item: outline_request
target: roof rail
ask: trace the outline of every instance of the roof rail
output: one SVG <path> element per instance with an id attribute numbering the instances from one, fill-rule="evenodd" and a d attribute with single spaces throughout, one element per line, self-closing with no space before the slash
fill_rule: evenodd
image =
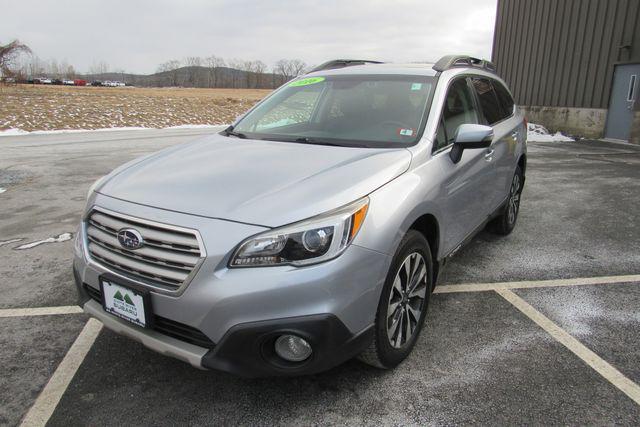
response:
<path id="1" fill-rule="evenodd" d="M 475 67 L 483 69 L 487 71 L 495 73 L 496 69 L 495 65 L 491 62 L 486 60 L 464 55 L 448 55 L 443 57 L 432 67 L 436 72 L 441 72 L 452 68 L 461 67 Z"/>
<path id="2" fill-rule="evenodd" d="M 335 69 L 358 65 L 371 64 L 380 64 L 384 62 L 378 61 L 369 60 L 347 59 L 337 59 L 335 60 L 328 61 L 314 68 L 306 74 L 310 73 L 323 70 Z"/>

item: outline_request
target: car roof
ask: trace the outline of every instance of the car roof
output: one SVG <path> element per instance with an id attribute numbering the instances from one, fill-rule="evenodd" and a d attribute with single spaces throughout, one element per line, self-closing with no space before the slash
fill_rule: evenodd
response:
<path id="1" fill-rule="evenodd" d="M 353 65 L 340 68 L 321 70 L 307 74 L 306 76 L 318 76 L 372 74 L 389 75 L 409 75 L 434 76 L 438 73 L 432 68 L 434 63 L 410 63 L 406 64 L 388 63 L 372 64 L 369 63 L 361 65 Z"/>

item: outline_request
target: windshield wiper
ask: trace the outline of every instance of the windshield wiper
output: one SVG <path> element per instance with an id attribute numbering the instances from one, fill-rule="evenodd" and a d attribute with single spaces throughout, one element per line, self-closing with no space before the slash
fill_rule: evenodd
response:
<path id="1" fill-rule="evenodd" d="M 362 147 L 362 145 L 351 144 L 345 145 L 347 144 L 341 144 L 319 139 L 306 137 L 300 137 L 291 141 L 299 143 L 318 145 L 336 146 L 341 147 Z"/>
<path id="2" fill-rule="evenodd" d="M 223 130 L 222 133 L 227 136 L 232 136 L 243 139 L 246 139 L 247 137 L 244 133 L 236 132 L 234 132 L 234 126 L 229 126 L 229 127 Z"/>

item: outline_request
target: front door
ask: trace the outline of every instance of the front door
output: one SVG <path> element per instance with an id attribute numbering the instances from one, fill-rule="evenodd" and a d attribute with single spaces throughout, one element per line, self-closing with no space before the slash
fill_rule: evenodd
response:
<path id="1" fill-rule="evenodd" d="M 627 140 L 629 139 L 635 104 L 638 100 L 638 93 L 640 90 L 640 64 L 626 64 L 616 66 L 615 70 L 610 102 L 607 118 L 605 136 L 612 139 Z"/>
<path id="2" fill-rule="evenodd" d="M 450 84 L 441 113 L 438 130 L 435 137 L 434 159 L 440 166 L 443 176 L 442 205 L 445 211 L 442 219 L 444 232 L 442 249 L 443 253 L 449 253 L 457 246 L 488 218 L 490 206 L 492 202 L 492 178 L 494 174 L 494 167 L 491 156 L 487 156 L 487 149 L 472 149 L 464 150 L 461 160 L 457 163 L 453 163 L 449 156 L 457 130 L 462 124 L 479 124 L 479 118 L 472 93 L 466 78 L 462 77 L 455 80 Z"/>

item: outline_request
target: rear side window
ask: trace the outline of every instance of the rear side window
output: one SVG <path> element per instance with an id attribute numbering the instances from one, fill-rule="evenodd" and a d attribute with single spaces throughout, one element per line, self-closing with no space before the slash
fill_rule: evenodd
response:
<path id="1" fill-rule="evenodd" d="M 472 80 L 474 88 L 478 96 L 481 108 L 488 123 L 492 125 L 502 120 L 508 116 L 505 112 L 501 104 L 490 80 L 482 78 L 473 78 Z"/>
<path id="2" fill-rule="evenodd" d="M 514 110 L 514 101 L 507 89 L 499 81 L 492 81 L 493 86 L 503 110 L 506 117 L 511 116 Z"/>

